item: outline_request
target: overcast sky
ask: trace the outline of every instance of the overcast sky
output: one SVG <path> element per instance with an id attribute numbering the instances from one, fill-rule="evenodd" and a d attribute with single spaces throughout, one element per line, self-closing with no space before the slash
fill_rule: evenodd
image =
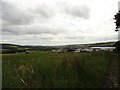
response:
<path id="1" fill-rule="evenodd" d="M 114 18 L 114 16 L 118 10 L 118 1 L 120 0 L 6 0 L 3 2 L 2 0 L 2 9 L 0 7 L 0 10 L 2 10 L 2 39 L 0 41 L 2 43 L 8 43 L 24 45 L 61 45 L 91 43 L 110 41 L 117 41 L 118 37 L 118 33 L 114 31 L 115 27 L 116 27 L 114 23 L 116 21 L 112 19 Z"/>

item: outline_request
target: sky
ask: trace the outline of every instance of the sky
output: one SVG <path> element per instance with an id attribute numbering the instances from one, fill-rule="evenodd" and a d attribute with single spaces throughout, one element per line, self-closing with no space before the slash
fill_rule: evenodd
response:
<path id="1" fill-rule="evenodd" d="M 82 44 L 95 43 L 102 42 L 117 41 L 118 39 L 118 34 L 115 30 L 115 23 L 114 16 L 118 11 L 118 1 L 120 0 L 6 0 L 2 0 L 0 9 L 2 12 L 1 16 L 0 21 L 2 21 L 2 38 L 0 39 L 0 43 L 7 43 L 25 45 L 43 45 L 48 46 L 61 45 L 78 44 Z"/>

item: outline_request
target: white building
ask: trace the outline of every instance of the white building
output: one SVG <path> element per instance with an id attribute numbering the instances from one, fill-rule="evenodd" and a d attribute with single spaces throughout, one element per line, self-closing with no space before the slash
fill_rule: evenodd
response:
<path id="1" fill-rule="evenodd" d="M 90 52 L 94 50 L 90 48 L 85 48 L 87 49 L 82 49 L 82 51 Z"/>
<path id="2" fill-rule="evenodd" d="M 105 50 L 106 51 L 114 51 L 115 49 L 115 47 L 91 47 L 92 50 L 95 51 Z"/>
<path id="3" fill-rule="evenodd" d="M 86 48 L 84 49 L 77 49 L 73 52 L 85 52 L 83 51 L 87 52 L 90 52 L 94 50 L 90 48 Z"/>
<path id="4" fill-rule="evenodd" d="M 99 51 L 114 51 L 115 49 L 115 47 L 90 47 L 92 48 L 87 48 L 83 49 L 79 48 L 81 49 L 75 49 L 74 53 L 75 52 L 86 52 Z"/>
<path id="5" fill-rule="evenodd" d="M 81 52 L 82 49 L 77 49 L 73 52 Z"/>

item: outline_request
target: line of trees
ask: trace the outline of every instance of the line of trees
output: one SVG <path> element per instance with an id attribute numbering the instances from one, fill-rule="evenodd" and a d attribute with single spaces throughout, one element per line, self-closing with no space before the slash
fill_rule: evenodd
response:
<path id="1" fill-rule="evenodd" d="M 120 11 L 115 15 L 114 16 L 115 18 L 114 19 L 116 20 L 115 24 L 116 22 L 116 27 L 115 31 L 119 31 L 120 27 Z M 116 51 L 119 52 L 120 52 L 120 41 L 116 42 L 114 46 L 116 47 Z"/>
<path id="2" fill-rule="evenodd" d="M 24 50 L 12 49 L 8 49 L 4 50 L 3 48 L 2 53 L 2 54 L 9 53 L 13 53 L 22 52 L 26 52 L 25 48 Z"/>
<path id="3" fill-rule="evenodd" d="M 115 24 L 116 22 L 116 27 L 115 31 L 120 31 L 118 30 L 120 27 L 120 11 L 115 15 L 114 16 L 115 18 L 114 19 L 116 20 Z"/>

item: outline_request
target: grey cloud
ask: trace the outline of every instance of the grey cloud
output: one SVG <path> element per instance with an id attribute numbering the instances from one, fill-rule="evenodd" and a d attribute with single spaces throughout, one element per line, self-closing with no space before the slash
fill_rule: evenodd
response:
<path id="1" fill-rule="evenodd" d="M 85 6 L 86 5 L 80 6 L 74 6 L 66 5 L 65 9 L 65 13 L 66 13 L 74 17 L 82 18 L 86 19 L 90 18 L 89 17 L 90 10 L 89 7 Z"/>
<path id="2" fill-rule="evenodd" d="M 36 14 L 40 15 L 40 17 L 47 18 L 47 19 L 55 15 L 54 11 L 51 7 L 46 5 L 47 4 L 42 4 L 40 5 L 36 8 L 35 9 L 31 9 L 31 11 L 32 11 Z"/>
<path id="3" fill-rule="evenodd" d="M 91 41 L 95 41 L 93 42 L 97 41 L 101 42 L 102 41 L 112 41 L 117 40 L 117 36 L 113 34 L 110 34 L 106 35 L 107 36 L 100 34 L 102 35 L 99 34 L 97 35 L 89 36 L 88 35 L 87 40 L 89 39 Z"/>
<path id="4" fill-rule="evenodd" d="M 12 2 L 2 2 L 2 18 L 4 22 L 5 20 L 5 24 L 12 24 L 17 25 L 26 24 L 30 24 L 28 23 L 32 22 L 32 17 L 28 10 L 24 10 L 26 9 L 22 10 L 22 9 L 18 7 L 18 3 Z"/>
<path id="5" fill-rule="evenodd" d="M 78 42 L 81 41 L 86 41 L 86 39 L 88 43 L 89 42 L 93 41 L 91 42 L 100 41 L 110 41 L 114 40 L 112 41 L 117 40 L 117 37 L 119 37 L 113 34 L 110 34 L 106 36 L 101 35 L 103 34 L 99 35 L 91 35 L 85 34 L 87 35 L 75 36 L 66 36 L 65 38 L 69 40 L 77 40 Z M 88 41 L 88 40 L 89 40 L 90 41 Z"/>
<path id="6" fill-rule="evenodd" d="M 43 37 L 40 39 L 45 40 L 51 40 L 55 38 L 49 37 L 50 38 L 45 37 L 47 38 Z"/>
<path id="7" fill-rule="evenodd" d="M 79 36 L 66 36 L 67 39 L 74 40 L 79 40 L 77 39 L 81 40 L 87 38 L 83 35 Z"/>
<path id="8" fill-rule="evenodd" d="M 27 26 L 29 27 L 25 26 L 3 26 L 2 30 L 3 29 L 2 31 L 3 35 L 20 35 L 33 34 L 52 34 L 57 35 L 55 34 L 65 33 L 64 29 L 54 28 L 56 27 L 52 28 L 54 27 L 40 26 Z"/>
<path id="9" fill-rule="evenodd" d="M 2 29 L 2 34 L 5 35 L 17 35 L 21 33 L 23 31 L 19 31 L 22 29 L 20 27 L 12 26 L 3 26 Z"/>
<path id="10" fill-rule="evenodd" d="M 102 36 L 97 38 L 97 40 L 101 41 L 112 40 L 114 41 L 115 39 L 116 41 L 118 36 L 114 35 L 110 35 L 106 36 L 102 37 Z"/>

